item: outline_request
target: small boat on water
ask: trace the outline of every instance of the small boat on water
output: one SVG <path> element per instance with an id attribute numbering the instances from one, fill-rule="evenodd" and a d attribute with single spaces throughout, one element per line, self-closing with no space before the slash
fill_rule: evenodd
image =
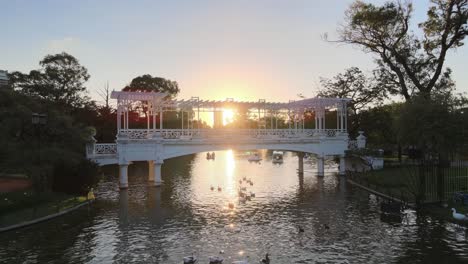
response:
<path id="1" fill-rule="evenodd" d="M 273 151 L 272 161 L 273 163 L 277 163 L 278 164 L 283 163 L 283 152 L 281 151 Z"/>
<path id="2" fill-rule="evenodd" d="M 249 156 L 248 159 L 249 162 L 257 162 L 262 160 L 262 159 L 259 155 L 258 153 L 254 153 L 254 154 Z"/>

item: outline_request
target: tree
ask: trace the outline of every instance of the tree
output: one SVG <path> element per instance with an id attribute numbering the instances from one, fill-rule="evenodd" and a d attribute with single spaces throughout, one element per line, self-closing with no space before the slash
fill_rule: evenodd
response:
<path id="1" fill-rule="evenodd" d="M 133 79 L 129 85 L 123 88 L 123 91 L 128 91 L 151 92 L 158 92 L 165 93 L 163 92 L 169 93 L 170 97 L 174 97 L 180 92 L 177 82 L 166 79 L 159 77 L 154 77 L 149 74 L 144 74 L 146 75 L 139 76 Z"/>
<path id="2" fill-rule="evenodd" d="M 40 62 L 41 69 L 37 70 L 32 70 L 29 74 L 25 74 L 18 72 L 14 72 L 10 75 L 13 88 L 18 91 L 26 95 L 48 100 L 63 106 L 81 107 L 90 99 L 84 95 L 86 88 L 84 84 L 90 77 L 85 67 L 81 65 L 77 59 L 68 53 L 63 52 L 59 54 L 45 56 Z"/>
<path id="3" fill-rule="evenodd" d="M 445 85 L 438 85 L 441 81 L 441 76 L 444 72 L 444 64 L 448 50 L 463 46 L 463 41 L 468 32 L 467 20 L 468 16 L 468 0 L 431 0 L 432 4 L 427 13 L 428 17 L 426 21 L 418 25 L 423 34 L 415 34 L 410 29 L 410 22 L 413 10 L 412 2 L 389 1 L 380 6 L 356 0 L 347 11 L 344 25 L 338 30 L 339 36 L 337 42 L 355 45 L 361 48 L 366 52 L 376 55 L 376 60 L 384 80 L 391 84 L 398 84 L 400 94 L 407 100 L 411 100 L 412 96 L 418 94 L 428 98 L 434 90 Z"/>
<path id="4" fill-rule="evenodd" d="M 406 102 L 403 107 L 398 123 L 398 135 L 402 143 L 408 146 L 414 146 L 421 151 L 425 158 L 439 158 L 441 157 L 445 159 L 457 149 L 457 145 L 461 144 L 464 140 L 457 131 L 460 131 L 462 125 L 454 105 L 450 104 L 443 100 L 432 100 L 421 97 L 416 97 L 410 102 Z"/>
<path id="5" fill-rule="evenodd" d="M 368 146 L 372 148 L 384 149 L 387 154 L 392 154 L 397 149 L 399 160 L 401 161 L 402 150 L 401 145 L 398 139 L 398 128 L 397 124 L 402 106 L 402 103 L 392 103 L 360 111 L 355 118 L 357 124 L 356 125 L 359 129 L 365 132 L 367 138 Z"/>
<path id="6" fill-rule="evenodd" d="M 348 98 L 352 100 L 348 105 L 354 114 L 360 110 L 371 106 L 380 104 L 386 96 L 386 91 L 380 88 L 378 84 L 371 78 L 366 77 L 360 69 L 356 67 L 352 67 L 345 70 L 345 72 L 337 75 L 331 79 L 321 78 L 321 83 L 324 88 L 319 91 L 318 96 L 323 97 L 329 97 Z"/>

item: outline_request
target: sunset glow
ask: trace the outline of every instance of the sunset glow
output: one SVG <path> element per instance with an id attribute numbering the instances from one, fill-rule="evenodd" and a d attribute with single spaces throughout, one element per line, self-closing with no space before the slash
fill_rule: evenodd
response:
<path id="1" fill-rule="evenodd" d="M 231 109 L 224 109 L 223 112 L 223 125 L 226 125 L 233 122 L 234 116 L 234 111 Z"/>

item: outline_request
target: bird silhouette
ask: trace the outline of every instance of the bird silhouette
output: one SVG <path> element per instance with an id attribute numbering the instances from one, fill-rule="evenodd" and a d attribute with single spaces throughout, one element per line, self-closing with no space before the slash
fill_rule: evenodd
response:
<path id="1" fill-rule="evenodd" d="M 299 233 L 303 233 L 304 231 L 304 229 L 300 226 L 298 226 L 298 231 Z"/>
<path id="2" fill-rule="evenodd" d="M 261 263 L 268 264 L 270 263 L 269 255 L 270 254 L 266 253 L 265 258 L 261 260 Z"/>

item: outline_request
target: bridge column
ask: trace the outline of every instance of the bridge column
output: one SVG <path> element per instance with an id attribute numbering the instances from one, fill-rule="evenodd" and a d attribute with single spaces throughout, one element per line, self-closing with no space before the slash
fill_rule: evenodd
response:
<path id="1" fill-rule="evenodd" d="M 154 161 L 150 160 L 149 162 L 148 160 L 148 182 L 153 182 L 154 180 Z"/>
<path id="2" fill-rule="evenodd" d="M 303 162 L 305 154 L 303 152 L 299 152 L 297 153 L 298 161 L 298 172 L 299 174 L 303 174 L 304 172 L 304 162 Z"/>
<path id="3" fill-rule="evenodd" d="M 318 155 L 320 156 L 317 156 L 317 174 L 319 177 L 323 177 L 324 175 L 324 158 L 323 154 L 322 156 Z"/>
<path id="4" fill-rule="evenodd" d="M 338 158 L 340 158 L 339 169 L 339 174 L 341 175 L 345 175 L 346 170 L 346 166 L 345 157 L 346 156 L 342 155 Z"/>
<path id="5" fill-rule="evenodd" d="M 128 169 L 129 163 L 124 163 L 126 164 L 119 164 L 119 185 L 120 189 L 127 189 L 128 187 Z"/>
<path id="6" fill-rule="evenodd" d="M 161 186 L 162 182 L 161 173 L 161 169 L 163 162 L 161 161 L 154 161 L 153 164 L 153 180 L 150 184 L 151 186 L 155 186 L 156 187 Z"/>

